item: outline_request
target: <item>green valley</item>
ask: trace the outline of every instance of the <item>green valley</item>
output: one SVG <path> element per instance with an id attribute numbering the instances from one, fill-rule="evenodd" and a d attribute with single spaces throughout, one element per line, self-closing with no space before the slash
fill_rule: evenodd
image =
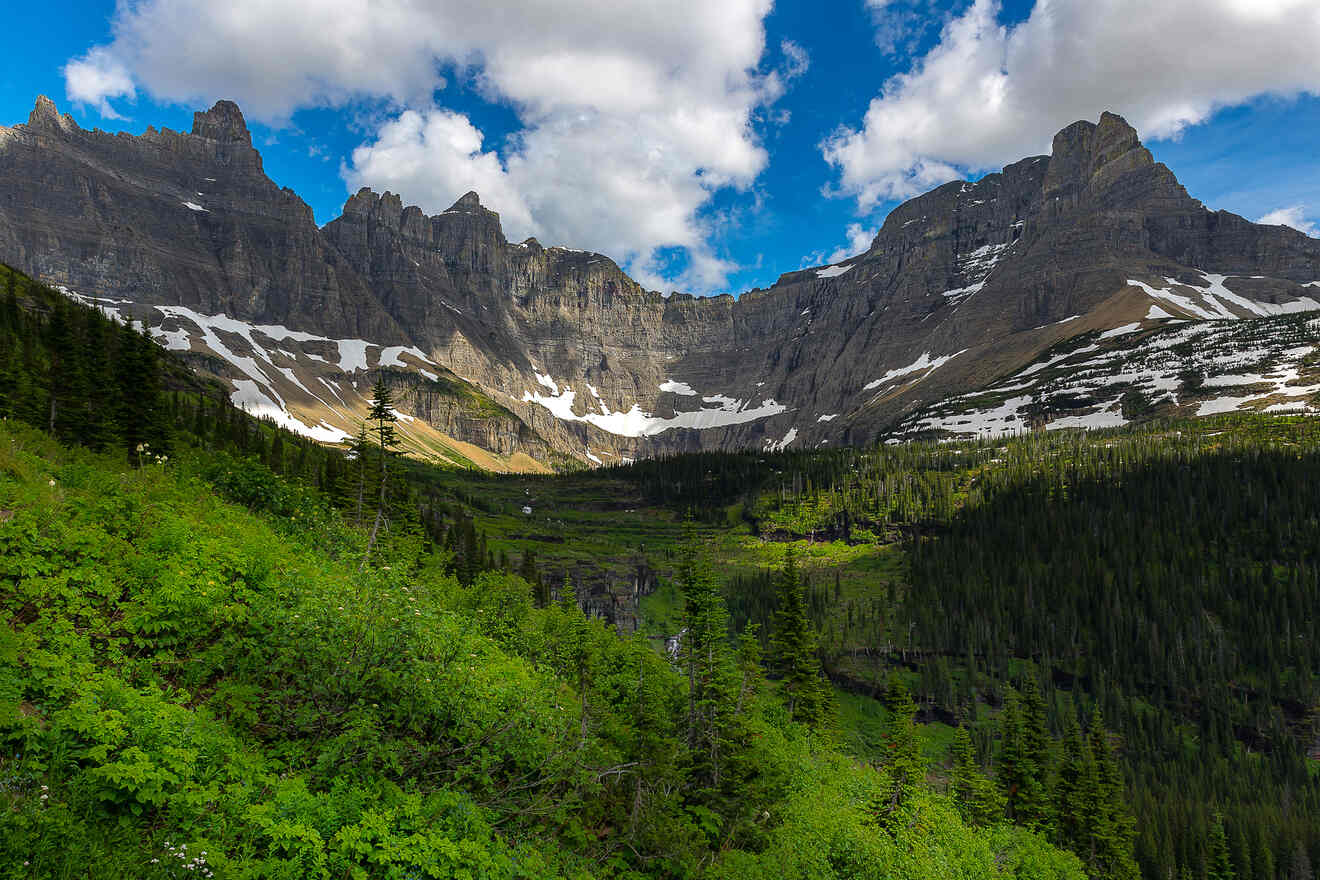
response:
<path id="1" fill-rule="evenodd" d="M 1194 878 L 1198 880 L 1305 878 L 1320 849 L 1320 425 L 1302 416 L 1243 415 L 976 441 L 776 453 L 704 453 L 560 474 L 486 474 L 397 457 L 367 440 L 345 455 L 252 418 L 143 337 L 5 269 L 0 337 L 0 877 L 427 877 Z"/>

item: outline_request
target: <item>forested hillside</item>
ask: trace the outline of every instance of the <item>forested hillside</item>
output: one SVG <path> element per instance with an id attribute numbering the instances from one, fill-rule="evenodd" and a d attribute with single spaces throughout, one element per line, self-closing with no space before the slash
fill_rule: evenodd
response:
<path id="1" fill-rule="evenodd" d="M 952 782 L 954 727 L 966 728 L 979 765 L 995 777 L 1015 819 L 1014 729 L 1029 691 L 1039 693 L 1038 723 L 1051 739 L 1034 772 L 1052 806 L 1030 820 L 1066 845 L 1072 833 L 1061 813 L 1073 765 L 1072 729 L 1087 728 L 1097 708 L 1112 733 L 1136 822 L 1135 854 L 1145 877 L 1221 877 L 1214 853 L 1221 853 L 1235 878 L 1310 878 L 1320 852 L 1320 656 L 1317 651 L 1320 425 L 1306 417 L 1238 416 L 1098 433 L 1064 432 L 982 443 L 920 444 L 775 455 L 713 454 L 652 461 L 580 475 L 561 507 L 583 507 L 593 480 L 604 498 L 629 486 L 631 503 L 692 515 L 713 545 L 727 578 L 726 595 L 735 634 L 751 623 L 768 632 L 779 606 L 773 569 L 793 547 L 806 580 L 805 607 L 818 631 L 821 662 L 840 691 L 842 727 L 855 752 L 879 761 L 886 755 L 885 713 L 870 697 L 882 697 L 895 674 L 906 681 L 915 698 L 931 781 Z M 570 546 L 536 541 L 536 532 L 507 530 L 497 509 L 476 517 L 501 538 L 491 543 L 511 556 L 537 546 L 543 567 L 581 568 Z M 642 602 L 644 626 L 657 634 L 678 632 L 681 595 L 663 585 Z M 551 499 L 561 480 L 491 480 L 491 494 L 515 490 Z M 639 539 L 659 568 L 669 556 L 660 529 Z M 601 531 L 576 509 L 583 543 L 599 547 Z"/>
<path id="2" fill-rule="evenodd" d="M 6 292 L 0 359 L 14 378 L 0 402 L 0 872 L 10 877 L 927 877 L 1077 878 L 1085 876 L 1081 862 L 1031 831 L 967 811 L 966 802 L 929 786 L 917 763 L 857 761 L 838 732 L 806 614 L 782 615 L 764 662 L 756 638 L 730 640 L 721 586 L 701 535 L 689 529 L 675 575 L 690 636 L 673 656 L 583 615 L 570 580 L 553 590 L 501 570 L 494 553 L 455 558 L 444 536 L 474 532 L 432 507 L 433 498 L 402 481 L 383 415 L 366 427 L 350 458 L 307 444 L 226 406 L 142 338 L 19 278 Z M 917 731 L 899 714 L 890 734 L 897 753 L 915 755 Z M 1092 789 L 1103 803 L 1117 804 L 1123 795 L 1117 782 Z M 780 589 L 802 609 L 800 583 L 784 575 Z"/>
<path id="3" fill-rule="evenodd" d="M 347 456 L 251 419 L 141 336 L 7 272 L 0 330 L 0 447 L 0 840 L 10 877 L 229 876 L 1048 877 L 1312 880 L 1320 846 L 1320 657 L 1317 646 L 1320 427 L 1304 418 L 1241 417 L 1092 434 L 1069 432 L 988 443 L 914 444 L 808 453 L 681 456 L 562 476 L 496 476 L 434 469 L 391 455 L 388 388 Z"/>

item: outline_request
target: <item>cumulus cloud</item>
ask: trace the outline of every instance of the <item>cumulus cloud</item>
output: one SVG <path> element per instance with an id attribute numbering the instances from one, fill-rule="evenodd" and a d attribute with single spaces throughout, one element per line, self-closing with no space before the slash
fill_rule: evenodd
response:
<path id="1" fill-rule="evenodd" d="M 1297 230 L 1308 236 L 1315 237 L 1320 237 L 1320 228 L 1314 220 L 1308 219 L 1305 206 L 1301 205 L 1294 205 L 1274 210 L 1257 219 L 1256 223 L 1268 225 L 1285 225 Z"/>
<path id="2" fill-rule="evenodd" d="M 517 241 L 533 233 L 534 226 L 527 204 L 514 187 L 499 158 L 494 152 L 482 150 L 484 137 L 464 115 L 438 108 L 423 111 L 408 110 L 381 125 L 374 142 L 360 146 L 352 153 L 352 164 L 340 170 L 351 188 L 370 186 L 403 194 L 409 202 L 422 205 L 432 212 L 443 209 L 469 190 L 476 190 L 488 205 L 499 206 L 506 235 Z"/>
<path id="3" fill-rule="evenodd" d="M 768 162 L 755 130 L 757 113 L 776 101 L 809 62 L 805 51 L 788 41 L 781 45 L 778 69 L 764 69 L 765 19 L 772 0 L 677 0 L 659 5 L 649 0 L 564 0 L 533 4 L 509 0 L 227 0 L 129 0 L 117 6 L 113 42 L 80 58 L 79 101 L 101 104 L 142 90 L 161 100 L 191 104 L 232 97 L 254 118 L 280 125 L 298 108 L 382 101 L 392 107 L 343 171 L 349 184 L 391 189 L 428 210 L 441 209 L 472 188 L 518 233 L 531 231 L 547 241 L 602 250 L 643 273 L 661 266 L 660 252 L 675 247 L 689 251 L 689 282 L 703 291 L 719 285 L 731 267 L 711 250 L 701 212 L 716 189 L 749 187 Z M 471 80 L 486 98 L 512 106 L 523 126 L 506 142 L 488 144 L 469 118 L 435 104 L 447 76 Z M 65 76 L 72 98 L 75 79 Z"/>
<path id="4" fill-rule="evenodd" d="M 828 255 L 826 262 L 833 264 L 864 252 L 870 248 L 871 243 L 879 231 L 879 227 L 866 228 L 862 223 L 851 223 L 846 230 L 847 242 Z"/>
<path id="5" fill-rule="evenodd" d="M 131 75 L 123 63 L 104 47 L 96 47 L 80 58 L 69 61 L 63 68 L 66 85 L 67 96 L 76 103 L 96 106 L 103 117 L 114 119 L 124 119 L 110 104 L 110 98 L 132 98 L 136 93 Z"/>
<path id="6" fill-rule="evenodd" d="M 863 211 L 885 200 L 906 198 L 970 169 L 992 168 L 1028 155 L 1048 152 L 1052 133 L 1076 119 L 1095 119 L 1107 108 L 1124 115 L 1146 138 L 1171 138 L 1209 117 L 1217 109 L 1261 95 L 1320 91 L 1320 5 L 1308 0 L 1038 0 L 1028 19 L 1011 28 L 1000 25 L 997 0 L 977 0 L 945 25 L 938 43 L 907 72 L 890 79 L 871 103 L 860 128 L 839 130 L 821 144 L 825 158 L 839 170 L 838 192 L 854 197 Z"/>

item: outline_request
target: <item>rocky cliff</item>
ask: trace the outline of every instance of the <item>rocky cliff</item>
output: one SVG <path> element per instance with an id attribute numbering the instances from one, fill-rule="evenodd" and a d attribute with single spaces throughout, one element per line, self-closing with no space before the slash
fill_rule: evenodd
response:
<path id="1" fill-rule="evenodd" d="M 0 259 L 152 325 L 165 345 L 218 354 L 239 401 L 286 416 L 331 438 L 351 428 L 369 372 L 394 371 L 434 386 L 409 398 L 410 412 L 442 435 L 507 457 L 521 452 L 544 461 L 558 454 L 594 463 L 683 450 L 869 442 L 935 400 L 989 386 L 1064 339 L 1124 325 L 1244 317 L 1319 308 L 1320 242 L 1285 227 L 1261 227 L 1229 213 L 1206 211 L 1141 144 L 1134 130 L 1112 113 L 1059 131 L 1050 155 L 1025 159 L 977 181 L 948 183 L 893 210 L 867 252 L 838 264 L 785 274 L 771 289 L 705 299 L 646 291 L 604 255 L 505 240 L 498 218 L 471 192 L 430 218 L 392 193 L 357 192 L 339 217 L 319 230 L 301 199 L 267 179 L 237 106 L 224 101 L 197 115 L 191 133 L 150 130 L 141 137 L 84 131 L 41 98 L 27 124 L 0 130 Z"/>

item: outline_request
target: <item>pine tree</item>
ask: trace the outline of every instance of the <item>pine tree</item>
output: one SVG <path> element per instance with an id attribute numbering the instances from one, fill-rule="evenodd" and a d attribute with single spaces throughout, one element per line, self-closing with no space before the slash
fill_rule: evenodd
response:
<path id="1" fill-rule="evenodd" d="M 1276 863 L 1273 848 L 1266 835 L 1266 828 L 1262 825 L 1257 825 L 1253 839 L 1252 864 L 1255 872 L 1253 880 L 1275 880 L 1276 874 Z"/>
<path id="2" fill-rule="evenodd" d="M 792 547 L 786 550 L 784 569 L 779 584 L 779 606 L 775 612 L 771 643 L 772 668 L 781 678 L 787 705 L 792 719 L 818 728 L 824 723 L 828 709 L 828 697 L 817 654 L 816 635 L 807 615 L 803 585 L 799 576 Z"/>
<path id="3" fill-rule="evenodd" d="M 83 332 L 84 374 L 91 388 L 103 388 L 112 378 L 112 364 L 108 353 L 113 326 L 97 311 L 87 308 L 84 312 Z M 112 441 L 114 429 L 114 412 L 112 406 L 98 394 L 89 394 L 86 404 L 86 414 L 82 429 L 82 442 L 94 450 L 102 450 Z"/>
<path id="4" fill-rule="evenodd" d="M 1222 814 L 1215 812 L 1209 831 L 1207 850 L 1207 880 L 1236 880 L 1236 875 L 1230 857 L 1228 842 L 1224 827 Z"/>
<path id="5" fill-rule="evenodd" d="M 383 523 L 388 529 L 387 508 L 387 496 L 389 484 L 388 469 L 389 458 L 399 443 L 394 425 L 397 421 L 391 393 L 383 378 L 378 378 L 373 388 L 373 396 L 367 415 L 368 432 L 378 455 L 379 467 L 379 495 L 376 515 L 370 535 L 362 566 L 366 565 Z"/>
<path id="6" fill-rule="evenodd" d="M 1116 880 L 1134 880 L 1139 874 L 1134 855 L 1134 823 L 1129 813 L 1124 783 L 1105 729 L 1098 703 L 1093 710 L 1088 733 L 1088 742 L 1097 773 L 1095 836 L 1095 863 L 1102 876 Z"/>
<path id="7" fill-rule="evenodd" d="M 539 608 L 547 607 L 549 600 L 549 593 L 537 568 L 534 550 L 529 549 L 524 552 L 519 569 L 519 574 L 530 586 L 534 605 Z"/>
<path id="8" fill-rule="evenodd" d="M 1029 763 L 1030 770 L 1023 775 L 1016 808 L 1022 824 L 1032 829 L 1045 830 L 1051 827 L 1053 818 L 1049 795 L 1049 783 L 1051 771 L 1051 744 L 1044 704 L 1035 676 L 1029 672 L 1022 691 L 1023 751 L 1025 760 Z"/>
<path id="9" fill-rule="evenodd" d="M 1059 844 L 1077 853 L 1090 868 L 1095 869 L 1097 857 L 1097 828 L 1103 815 L 1101 788 L 1098 768 L 1074 714 L 1068 713 L 1062 754 L 1054 787 L 1055 839 Z"/>
<path id="10" fill-rule="evenodd" d="M 738 677 L 729 640 L 728 615 L 720 589 L 700 549 L 692 523 L 685 524 L 678 568 L 678 585 L 684 599 L 682 636 L 680 644 L 680 663 L 685 667 L 688 679 L 687 744 L 692 778 L 698 789 L 718 790 L 727 780 L 725 764 L 735 740 Z"/>
<path id="11" fill-rule="evenodd" d="M 77 349 L 67 309 L 61 299 L 55 301 L 46 328 L 46 343 L 50 356 L 47 405 L 46 431 L 65 440 L 79 435 L 78 412 L 82 379 L 77 359 Z"/>
<path id="12" fill-rule="evenodd" d="M 995 785 L 981 773 L 968 727 L 964 724 L 959 726 L 955 731 L 951 752 L 953 763 L 951 783 L 951 792 L 965 820 L 973 825 L 989 825 L 1002 820 L 1004 809 L 1003 799 Z"/>
<path id="13" fill-rule="evenodd" d="M 1048 737 L 1044 729 L 1043 705 L 1033 677 L 1029 674 L 1021 693 L 1010 692 L 1002 717 L 1003 748 L 998 779 L 1006 800 L 1009 818 L 1016 824 L 1038 830 L 1048 828 L 1051 813 L 1046 780 L 1048 773 Z"/>

